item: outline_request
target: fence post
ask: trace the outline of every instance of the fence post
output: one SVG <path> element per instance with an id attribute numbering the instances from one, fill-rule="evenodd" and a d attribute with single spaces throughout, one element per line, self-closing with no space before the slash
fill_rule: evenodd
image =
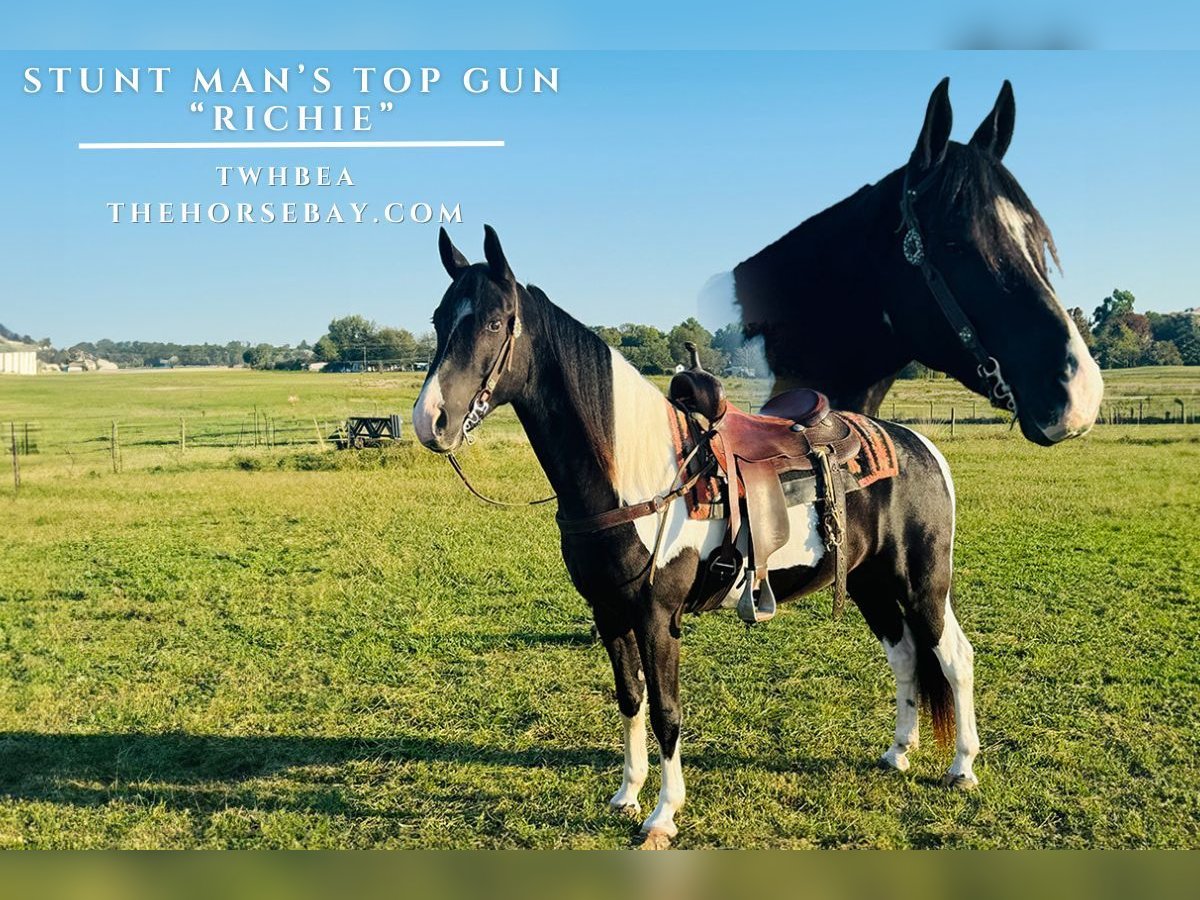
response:
<path id="1" fill-rule="evenodd" d="M 180 417 L 179 434 L 179 444 L 181 453 L 186 452 L 186 426 L 184 417 Z"/>
<path id="2" fill-rule="evenodd" d="M 956 408 L 952 405 L 950 409 L 950 436 L 954 437 L 955 433 L 956 417 Z"/>
<path id="3" fill-rule="evenodd" d="M 931 425 L 934 423 L 934 403 L 931 399 L 929 402 L 929 418 L 928 420 Z"/>
<path id="4" fill-rule="evenodd" d="M 20 475 L 18 447 L 16 439 L 15 424 L 10 422 L 10 429 L 14 485 L 14 494 L 19 493 L 20 483 Z"/>
<path id="5" fill-rule="evenodd" d="M 24 425 L 24 455 L 30 455 L 29 434 L 29 424 L 27 421 Z"/>

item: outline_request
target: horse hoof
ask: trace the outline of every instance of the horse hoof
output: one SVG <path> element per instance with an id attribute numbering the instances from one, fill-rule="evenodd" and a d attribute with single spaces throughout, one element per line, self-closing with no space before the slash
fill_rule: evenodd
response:
<path id="1" fill-rule="evenodd" d="M 978 778 L 973 774 L 962 774 L 946 773 L 941 780 L 941 785 L 944 787 L 962 791 L 973 791 L 979 786 Z"/>
<path id="2" fill-rule="evenodd" d="M 665 850 L 670 848 L 672 840 L 672 836 L 662 829 L 652 829 L 647 832 L 641 832 L 637 846 L 641 850 Z"/>
<path id="3" fill-rule="evenodd" d="M 641 808 L 639 804 L 635 803 L 623 803 L 609 802 L 610 811 L 624 818 L 637 819 L 641 817 Z"/>
<path id="4" fill-rule="evenodd" d="M 878 764 L 879 768 L 889 771 L 901 773 L 906 773 L 910 768 L 911 764 L 906 755 L 895 753 L 891 750 L 887 750 L 878 760 Z"/>

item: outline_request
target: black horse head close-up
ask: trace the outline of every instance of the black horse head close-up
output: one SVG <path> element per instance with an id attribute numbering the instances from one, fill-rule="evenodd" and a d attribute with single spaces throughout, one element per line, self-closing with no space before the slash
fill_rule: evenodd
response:
<path id="1" fill-rule="evenodd" d="M 997 406 L 1015 412 L 1025 437 L 1047 446 L 1088 431 L 1097 416 L 1104 388 L 1099 369 L 1051 285 L 1047 255 L 1057 264 L 1057 252 L 1046 222 L 1003 161 L 1015 128 L 1015 99 L 1006 80 L 993 107 L 965 145 L 950 140 L 952 117 L 947 78 L 933 90 L 914 150 L 905 165 L 804 223 L 732 270 L 732 298 L 748 337 L 761 337 L 778 390 L 806 385 L 828 392 L 838 407 L 874 413 L 900 370 L 914 360 L 950 375 Z"/>
<path id="2" fill-rule="evenodd" d="M 528 363 L 517 344 L 521 333 L 520 296 L 524 289 L 517 283 L 507 261 L 495 230 L 485 225 L 485 262 L 472 265 L 454 245 L 443 228 L 439 234 L 440 259 L 452 281 L 434 314 L 433 320 L 438 346 L 414 409 L 413 421 L 415 433 L 424 446 L 439 453 L 452 452 L 491 409 L 511 400 L 513 387 L 522 384 L 519 369 Z"/>

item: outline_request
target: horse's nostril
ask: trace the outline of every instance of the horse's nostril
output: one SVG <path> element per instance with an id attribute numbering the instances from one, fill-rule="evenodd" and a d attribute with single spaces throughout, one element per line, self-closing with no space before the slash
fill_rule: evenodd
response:
<path id="1" fill-rule="evenodd" d="M 439 407 L 439 414 L 434 423 L 434 429 L 435 433 L 440 434 L 444 432 L 448 424 L 448 417 L 444 407 Z"/>

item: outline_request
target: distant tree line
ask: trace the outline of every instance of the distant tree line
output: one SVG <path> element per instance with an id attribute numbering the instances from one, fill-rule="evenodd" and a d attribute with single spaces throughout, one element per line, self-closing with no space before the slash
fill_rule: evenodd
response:
<path id="1" fill-rule="evenodd" d="M 47 362 L 65 364 L 85 356 L 106 359 L 122 367 L 163 366 L 247 366 L 263 369 L 299 369 L 317 361 L 334 370 L 358 367 L 412 369 L 430 363 L 436 348 L 436 336 L 431 332 L 416 336 L 407 329 L 380 325 L 358 314 L 332 319 L 325 333 L 311 345 L 305 340 L 294 346 L 234 341 L 223 345 L 107 340 L 80 343 L 66 349 L 54 350 L 48 337 L 39 341 L 0 326 L 0 338 L 41 346 L 38 356 Z M 1134 312 L 1135 298 L 1131 291 L 1116 289 L 1088 316 L 1079 308 L 1068 310 L 1088 347 L 1103 369 L 1159 365 L 1200 365 L 1200 311 L 1176 313 Z M 704 368 L 720 374 L 760 377 L 766 373 L 766 363 L 756 345 L 747 345 L 740 325 L 729 324 L 711 333 L 693 316 L 665 331 L 651 325 L 628 323 L 618 326 L 595 325 L 592 330 L 609 345 L 615 347 L 644 375 L 666 374 L 689 362 L 685 342 L 695 342 Z M 899 378 L 938 377 L 921 363 L 912 362 L 900 373 Z"/>
<path id="2" fill-rule="evenodd" d="M 1102 301 L 1089 318 L 1077 307 L 1070 312 L 1091 352 L 1103 368 L 1110 369 L 1162 365 L 1200 365 L 1200 314 L 1196 310 L 1164 314 L 1151 311 L 1144 314 L 1134 311 L 1135 295 L 1127 290 L 1115 289 Z"/>
<path id="3" fill-rule="evenodd" d="M 676 366 L 689 364 L 689 356 L 684 344 L 689 341 L 696 343 L 702 366 L 715 373 L 742 375 L 749 377 L 765 375 L 765 362 L 754 346 L 747 346 L 740 325 L 727 324 L 713 334 L 695 318 L 691 317 L 665 332 L 653 326 L 629 323 L 619 326 L 594 326 L 592 330 L 609 345 L 618 349 L 643 374 L 663 374 L 674 371 Z"/>

